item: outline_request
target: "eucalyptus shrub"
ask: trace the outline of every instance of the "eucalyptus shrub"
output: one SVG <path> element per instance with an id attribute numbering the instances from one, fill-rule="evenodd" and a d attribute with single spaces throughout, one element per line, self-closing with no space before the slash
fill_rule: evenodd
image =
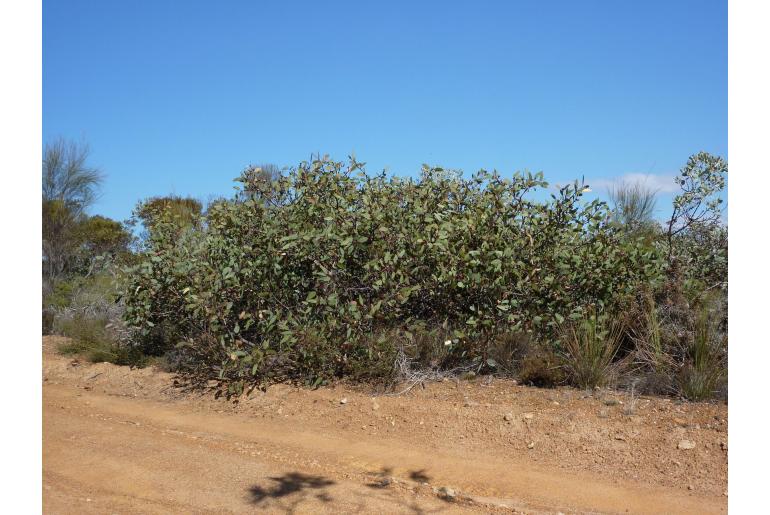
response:
<path id="1" fill-rule="evenodd" d="M 546 201 L 535 200 L 537 191 L 548 187 L 541 174 L 518 173 L 509 179 L 483 170 L 466 180 L 455 172 L 424 166 L 417 180 L 367 174 L 355 159 L 345 164 L 324 159 L 304 163 L 269 182 L 249 168 L 238 180 L 242 185 L 233 199 L 214 203 L 198 222 L 181 231 L 171 217 L 159 217 L 151 229 L 142 261 L 128 270 L 124 296 L 127 320 L 148 341 L 177 348 L 183 369 L 196 379 L 227 379 L 236 394 L 244 385 L 298 379 L 315 385 L 332 377 L 388 376 L 398 352 L 405 350 L 418 335 L 430 334 L 447 347 L 445 366 L 464 361 L 495 366 L 488 357 L 489 343 L 502 334 L 527 332 L 554 342 L 559 325 L 595 309 L 615 309 L 641 285 L 660 280 L 664 263 L 655 248 L 623 233 L 611 220 L 607 204 L 583 199 L 584 185 L 577 182 L 554 191 Z"/>

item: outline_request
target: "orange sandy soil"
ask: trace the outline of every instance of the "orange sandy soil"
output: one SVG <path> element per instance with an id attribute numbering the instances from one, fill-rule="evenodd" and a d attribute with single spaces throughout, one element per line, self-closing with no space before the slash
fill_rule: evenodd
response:
<path id="1" fill-rule="evenodd" d="M 398 396 L 377 395 L 367 388 L 341 385 L 314 390 L 278 385 L 233 402 L 214 398 L 213 391 L 189 392 L 173 386 L 173 375 L 151 368 L 136 370 L 104 363 L 95 365 L 55 353 L 63 338 L 43 337 L 43 504 L 45 513 L 557 513 L 727 513 L 727 406 L 723 403 L 680 403 L 672 399 L 643 397 L 633 400 L 624 392 L 526 388 L 511 381 L 487 378 L 431 383 Z"/>

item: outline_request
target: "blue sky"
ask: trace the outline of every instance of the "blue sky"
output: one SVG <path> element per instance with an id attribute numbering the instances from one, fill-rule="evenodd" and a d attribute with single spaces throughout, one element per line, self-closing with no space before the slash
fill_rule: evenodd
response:
<path id="1" fill-rule="evenodd" d="M 584 175 L 599 194 L 614 178 L 641 176 L 663 189 L 691 153 L 703 150 L 727 157 L 727 1 L 613 1 L 335 2 L 43 1 L 43 141 L 62 136 L 90 143 L 93 162 L 107 174 L 103 195 L 93 212 L 124 220 L 139 198 L 170 193 L 206 197 L 232 193 L 233 179 L 249 163 L 295 164 L 320 151 L 342 161 L 352 152 L 373 172 L 384 168 L 399 176 L 416 175 L 422 162 L 470 171 L 495 168 L 506 176 L 517 170 L 543 171 L 550 182 L 563 183 Z M 662 190 L 659 206 L 666 212 L 671 193 Z"/>

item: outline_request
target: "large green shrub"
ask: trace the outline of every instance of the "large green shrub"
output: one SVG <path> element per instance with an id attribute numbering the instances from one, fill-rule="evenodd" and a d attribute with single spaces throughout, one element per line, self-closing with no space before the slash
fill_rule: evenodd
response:
<path id="1" fill-rule="evenodd" d="M 588 310 L 614 307 L 641 284 L 659 279 L 662 264 L 654 250 L 621 233 L 609 220 L 607 204 L 582 199 L 584 186 L 577 183 L 558 189 L 547 202 L 534 200 L 536 190 L 547 186 L 540 174 L 517 174 L 507 180 L 483 170 L 468 180 L 439 168 L 424 167 L 418 180 L 367 175 L 355 160 L 347 165 L 325 159 L 304 164 L 273 181 L 270 190 L 249 183 L 254 174 L 242 175 L 243 190 L 233 200 L 214 203 L 200 221 L 180 233 L 179 226 L 158 217 L 149 235 L 143 260 L 129 271 L 124 295 L 127 321 L 142 332 L 147 343 L 178 347 L 186 370 L 200 379 L 218 377 L 233 380 L 237 391 L 244 382 L 293 379 L 317 383 L 332 376 L 385 374 L 399 349 L 408 348 L 419 335 L 431 334 L 447 348 L 446 364 L 465 362 L 487 363 L 489 344 L 502 333 L 528 332 L 549 337 L 565 319 L 581 319 Z"/>

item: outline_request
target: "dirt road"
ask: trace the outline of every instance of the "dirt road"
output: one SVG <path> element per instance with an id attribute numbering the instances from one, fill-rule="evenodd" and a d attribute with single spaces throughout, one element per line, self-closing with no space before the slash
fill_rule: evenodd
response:
<path id="1" fill-rule="evenodd" d="M 43 504 L 45 513 L 505 513 L 726 513 L 726 454 L 719 446 L 727 434 L 709 422 L 727 418 L 725 406 L 687 405 L 671 412 L 692 426 L 680 427 L 698 444 L 695 450 L 678 450 L 673 442 L 682 435 L 657 425 L 673 415 L 659 408 L 671 402 L 653 399 L 645 416 L 609 413 L 580 420 L 575 414 L 585 409 L 611 410 L 621 406 L 605 399 L 581 398 L 578 392 L 558 391 L 560 401 L 549 399 L 558 393 L 501 384 L 439 384 L 399 397 L 373 397 L 370 392 L 340 387 L 310 391 L 282 386 L 235 404 L 207 395 L 185 393 L 171 386 L 172 376 L 153 369 L 133 370 L 106 364 L 87 364 L 53 354 L 54 338 L 44 341 L 43 400 Z M 564 440 L 549 422 L 551 416 L 588 451 L 571 450 L 572 463 L 565 463 L 561 445 Z M 653 428 L 658 432 L 661 454 L 642 447 Z M 609 439 L 602 433 L 595 441 L 582 434 L 596 433 L 596 419 L 609 428 Z M 673 459 L 672 474 L 658 466 L 659 459 Z"/>

